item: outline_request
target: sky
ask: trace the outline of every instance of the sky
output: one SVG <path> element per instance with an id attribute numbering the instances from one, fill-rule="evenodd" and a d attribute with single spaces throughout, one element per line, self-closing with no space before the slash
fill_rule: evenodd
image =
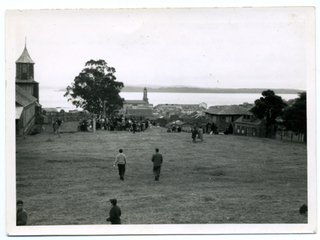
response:
<path id="1" fill-rule="evenodd" d="M 124 85 L 191 86 L 210 88 L 285 88 L 305 90 L 310 64 L 307 53 L 313 45 L 313 8 L 289 7 L 287 8 L 252 8 L 150 9 L 76 10 L 37 10 L 7 11 L 6 16 L 7 43 L 7 63 L 10 67 L 10 78 L 15 79 L 15 62 L 21 54 L 27 41 L 27 50 L 35 63 L 35 80 L 40 83 L 40 89 L 47 86 L 61 88 L 70 85 L 89 59 L 104 59 L 110 66 L 115 68 L 117 81 L 122 81 Z"/>

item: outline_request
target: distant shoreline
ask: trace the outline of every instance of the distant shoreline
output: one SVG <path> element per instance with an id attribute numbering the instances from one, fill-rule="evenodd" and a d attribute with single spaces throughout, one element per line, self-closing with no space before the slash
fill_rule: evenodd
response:
<path id="1" fill-rule="evenodd" d="M 244 93 L 253 94 L 259 94 L 268 89 L 272 90 L 277 94 L 297 94 L 301 92 L 305 92 L 305 90 L 291 89 L 282 89 L 260 88 L 239 88 L 235 89 L 231 88 L 207 88 L 185 87 L 156 87 L 158 88 L 151 87 L 147 87 L 147 91 L 150 92 L 176 93 L 217 93 L 238 94 Z M 143 92 L 144 87 L 129 86 L 125 86 L 125 87 L 121 89 L 121 92 Z M 64 89 L 59 89 L 57 90 L 53 90 L 56 91 L 67 91 Z"/>
<path id="2" fill-rule="evenodd" d="M 185 87 L 163 87 L 155 88 L 149 87 L 151 88 L 147 88 L 148 92 L 157 92 L 178 93 L 226 93 L 230 94 L 235 93 L 233 94 L 246 93 L 258 94 L 269 89 L 259 88 L 239 88 L 235 89 L 231 88 L 207 88 Z M 272 89 L 268 88 L 273 91 L 277 94 L 298 94 L 299 92 L 303 92 L 303 90 L 291 89 Z M 125 87 L 120 91 L 125 92 L 142 92 L 143 88 L 142 87 L 130 86 Z"/>

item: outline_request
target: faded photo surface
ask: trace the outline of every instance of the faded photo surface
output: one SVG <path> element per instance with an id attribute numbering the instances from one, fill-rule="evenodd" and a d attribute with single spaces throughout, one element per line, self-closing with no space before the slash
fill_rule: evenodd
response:
<path id="1" fill-rule="evenodd" d="M 269 8 L 127 9 L 91 10 L 10 10 L 6 12 L 6 72 L 7 190 L 7 232 L 11 235 L 200 234 L 260 233 L 313 233 L 316 227 L 315 68 L 315 9 L 311 7 L 275 7 Z"/>

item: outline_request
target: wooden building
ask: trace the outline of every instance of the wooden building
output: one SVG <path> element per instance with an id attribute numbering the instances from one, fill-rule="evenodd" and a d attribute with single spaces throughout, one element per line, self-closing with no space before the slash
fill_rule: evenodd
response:
<path id="1" fill-rule="evenodd" d="M 231 125 L 244 114 L 248 111 L 248 109 L 244 107 L 236 105 L 228 105 L 224 106 L 216 106 L 210 107 L 207 111 L 203 112 L 205 113 L 205 121 L 207 122 L 214 123 L 217 128 L 218 133 L 219 132 L 225 132 L 230 126 Z"/>
<path id="2" fill-rule="evenodd" d="M 37 99 L 17 85 L 15 87 L 16 98 L 15 115 L 16 130 L 16 134 L 23 135 L 28 134 L 32 131 L 34 126 L 36 123 L 37 109 L 40 107 L 37 101 Z"/>
<path id="3" fill-rule="evenodd" d="M 128 118 L 132 118 L 138 120 L 138 121 L 140 120 L 149 119 L 153 119 L 153 110 L 151 109 L 127 109 L 125 117 L 126 116 Z"/>
<path id="4" fill-rule="evenodd" d="M 39 101 L 39 83 L 34 80 L 34 67 L 35 63 L 31 58 L 26 47 L 26 45 L 21 55 L 17 60 L 16 63 L 16 78 L 15 80 L 17 85 L 25 91 L 32 95 L 34 97 Z"/>
<path id="5" fill-rule="evenodd" d="M 254 137 L 265 137 L 266 135 L 266 125 L 265 120 L 262 120 L 253 115 L 252 113 L 248 111 L 242 116 L 234 122 L 234 126 L 233 133 L 236 135 L 240 135 Z"/>
<path id="6" fill-rule="evenodd" d="M 29 134 L 33 129 L 35 125 L 40 122 L 41 110 L 41 106 L 39 103 L 39 83 L 34 80 L 34 66 L 35 62 L 31 58 L 25 45 L 24 50 L 21 55 L 16 62 L 16 76 L 15 80 L 16 88 L 16 133 L 19 134 Z"/>

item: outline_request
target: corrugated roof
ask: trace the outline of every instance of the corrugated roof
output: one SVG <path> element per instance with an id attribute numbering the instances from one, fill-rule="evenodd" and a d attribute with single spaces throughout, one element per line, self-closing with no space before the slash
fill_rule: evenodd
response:
<path id="1" fill-rule="evenodd" d="M 21 88 L 17 85 L 14 87 L 16 88 L 15 93 L 16 91 L 16 103 L 20 104 L 21 106 L 25 107 L 32 103 L 37 101 L 37 99 L 33 96 Z"/>
<path id="2" fill-rule="evenodd" d="M 227 106 L 211 107 L 208 109 L 209 110 L 204 112 L 215 115 L 240 115 L 245 114 L 248 110 L 248 109 L 241 106 L 235 105 L 231 105 Z"/>
<path id="3" fill-rule="evenodd" d="M 57 108 L 42 108 L 42 110 L 48 112 L 48 113 L 51 112 L 58 112 Z"/>
<path id="4" fill-rule="evenodd" d="M 35 63 L 31 58 L 27 50 L 26 45 L 24 49 L 24 50 L 21 55 L 16 61 L 16 63 L 28 63 L 35 64 Z"/>
<path id="5" fill-rule="evenodd" d="M 259 125 L 264 121 L 262 120 L 257 118 L 253 121 L 243 121 L 243 116 L 240 117 L 240 118 L 235 121 L 235 123 L 239 123 L 249 125 L 254 125 L 258 126 Z"/>
<path id="6" fill-rule="evenodd" d="M 141 116 L 153 116 L 153 112 L 152 109 L 128 109 L 126 115 Z"/>

